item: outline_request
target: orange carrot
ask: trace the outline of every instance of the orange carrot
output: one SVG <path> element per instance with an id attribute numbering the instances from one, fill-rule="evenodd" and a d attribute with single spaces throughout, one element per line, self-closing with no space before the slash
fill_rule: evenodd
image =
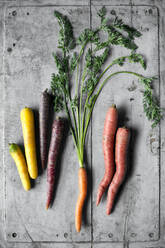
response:
<path id="1" fill-rule="evenodd" d="M 78 199 L 76 204 L 75 217 L 75 225 L 77 232 L 80 232 L 81 228 L 82 218 L 82 212 L 84 203 L 87 193 L 87 176 L 85 168 L 81 167 L 80 166 L 78 175 L 79 181 L 79 194 Z"/>
<path id="2" fill-rule="evenodd" d="M 105 166 L 105 171 L 104 176 L 98 188 L 98 190 L 96 204 L 97 205 L 99 204 L 103 194 L 110 183 L 114 174 L 115 170 L 114 159 L 114 139 L 117 126 L 118 115 L 117 110 L 115 105 L 113 104 L 109 109 L 106 115 L 104 126 L 103 137 L 102 144 L 104 156 Z"/>
<path id="3" fill-rule="evenodd" d="M 124 127 L 123 128 L 119 128 L 117 131 L 116 137 L 115 154 L 116 172 L 110 185 L 108 191 L 107 202 L 107 206 L 106 211 L 108 216 L 111 212 L 112 208 L 113 207 L 116 195 L 121 184 L 123 183 L 125 176 L 127 168 L 126 167 L 126 157 L 127 149 L 129 141 L 130 133 L 128 129 Z"/>

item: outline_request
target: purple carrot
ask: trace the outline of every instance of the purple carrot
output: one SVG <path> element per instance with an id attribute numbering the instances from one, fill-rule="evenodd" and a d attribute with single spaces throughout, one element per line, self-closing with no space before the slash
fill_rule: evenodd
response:
<path id="1" fill-rule="evenodd" d="M 44 171 L 46 164 L 47 160 L 48 146 L 48 134 L 49 124 L 50 112 L 52 101 L 52 96 L 45 90 L 46 91 L 42 92 L 40 104 L 39 117 L 39 122 L 40 140 L 40 156 L 41 160 L 42 168 Z"/>
<path id="2" fill-rule="evenodd" d="M 57 159 L 61 143 L 63 134 L 64 124 L 64 120 L 63 120 L 59 118 L 53 121 L 52 131 L 50 144 L 48 157 L 47 168 L 47 196 L 46 209 L 48 209 L 51 203 L 53 196 L 54 187 L 55 181 L 55 172 Z"/>

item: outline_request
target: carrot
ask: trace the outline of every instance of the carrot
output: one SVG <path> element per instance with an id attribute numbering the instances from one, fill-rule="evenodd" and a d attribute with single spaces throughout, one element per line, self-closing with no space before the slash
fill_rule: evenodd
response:
<path id="1" fill-rule="evenodd" d="M 30 176 L 32 179 L 36 179 L 38 175 L 37 161 L 36 154 L 35 134 L 34 117 L 33 111 L 29 108 L 26 107 L 21 110 L 20 118 L 21 117 L 22 126 L 24 141 L 25 150 L 25 154 L 27 162 L 28 169 Z"/>
<path id="2" fill-rule="evenodd" d="M 116 172 L 110 185 L 108 191 L 107 202 L 107 206 L 106 211 L 108 216 L 111 212 L 115 199 L 116 196 L 120 186 L 123 182 L 124 180 L 127 168 L 126 167 L 126 157 L 127 149 L 129 141 L 130 133 L 128 129 L 124 127 L 123 128 L 119 128 L 117 131 L 116 137 L 115 154 Z"/>
<path id="3" fill-rule="evenodd" d="M 27 167 L 25 159 L 23 154 L 20 148 L 17 144 L 13 143 L 12 143 L 10 144 L 9 145 L 9 151 L 11 155 L 14 160 L 17 167 L 18 173 L 19 173 L 22 184 L 25 190 L 28 191 L 31 187 L 30 180 Z"/>
<path id="4" fill-rule="evenodd" d="M 86 169 L 82 167 L 81 168 L 80 166 L 78 175 L 79 181 L 79 194 L 78 199 L 76 204 L 75 217 L 75 225 L 77 232 L 80 232 L 81 228 L 82 218 L 82 213 L 84 202 L 86 198 L 87 192 L 87 178 Z"/>
<path id="5" fill-rule="evenodd" d="M 42 92 L 40 104 L 39 116 L 39 120 L 40 138 L 40 153 L 42 168 L 44 171 L 47 159 L 48 147 L 48 132 L 49 124 L 48 126 L 49 121 L 50 109 L 52 108 L 50 108 L 52 100 L 52 98 L 50 94 L 49 94 L 46 89 L 44 92 Z"/>
<path id="6" fill-rule="evenodd" d="M 105 171 L 104 176 L 99 185 L 97 195 L 96 205 L 98 205 L 99 204 L 103 194 L 110 183 L 114 174 L 115 170 L 114 159 L 114 139 L 117 126 L 118 115 L 117 110 L 115 105 L 113 104 L 109 109 L 106 115 L 104 126 L 103 137 L 102 144 L 104 156 L 105 166 Z"/>
<path id="7" fill-rule="evenodd" d="M 46 209 L 48 209 L 50 205 L 53 198 L 53 194 L 55 181 L 55 171 L 57 159 L 61 143 L 62 139 L 64 126 L 64 120 L 60 118 L 58 118 L 53 122 L 52 131 L 50 145 L 49 149 L 47 167 L 47 196 Z"/>

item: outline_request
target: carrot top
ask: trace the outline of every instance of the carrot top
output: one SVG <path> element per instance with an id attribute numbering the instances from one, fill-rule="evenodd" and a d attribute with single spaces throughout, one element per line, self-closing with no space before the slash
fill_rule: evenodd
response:
<path id="1" fill-rule="evenodd" d="M 8 144 L 9 146 L 9 151 L 10 153 L 15 152 L 18 148 L 18 146 L 14 143 L 10 143 Z"/>
<path id="2" fill-rule="evenodd" d="M 111 72 L 103 81 L 103 76 L 105 76 L 109 69 L 115 65 L 123 66 L 126 62 L 133 63 L 139 63 L 143 69 L 146 69 L 146 62 L 143 56 L 136 52 L 137 46 L 134 40 L 142 35 L 139 31 L 134 28 L 129 26 L 116 16 L 114 20 L 109 21 L 106 15 L 106 8 L 104 7 L 97 12 L 100 19 L 100 25 L 94 29 L 86 28 L 79 36 L 76 41 L 74 37 L 72 25 L 68 17 L 55 10 L 54 14 L 57 19 L 60 28 L 59 33 L 58 48 L 62 49 L 60 54 L 59 52 L 53 54 L 54 59 L 59 73 L 52 74 L 51 89 L 54 96 L 54 108 L 55 112 L 59 112 L 65 109 L 70 125 L 70 129 L 72 134 L 78 157 L 80 167 L 83 167 L 84 157 L 84 149 L 87 131 L 95 104 L 105 84 L 113 77 L 119 74 L 130 74 L 137 77 L 144 88 L 143 99 L 144 111 L 148 119 L 153 122 L 152 127 L 156 126 L 162 117 L 161 110 L 157 102 L 152 93 L 152 89 L 151 84 L 155 77 L 146 77 L 133 71 L 120 71 Z M 128 49 L 128 55 L 116 58 L 102 71 L 102 68 L 110 54 L 109 52 L 113 46 L 120 46 Z M 76 69 L 76 82 L 74 95 L 71 94 L 72 81 L 73 77 L 73 73 Z M 79 68 L 84 56 L 85 60 L 82 72 L 81 74 Z M 105 33 L 106 40 L 102 41 L 101 31 Z M 86 49 L 87 45 L 89 45 L 92 44 L 93 48 Z M 81 47 L 76 50 L 79 45 Z"/>
<path id="3" fill-rule="evenodd" d="M 116 105 L 114 104 L 111 105 L 112 108 L 116 108 Z"/>

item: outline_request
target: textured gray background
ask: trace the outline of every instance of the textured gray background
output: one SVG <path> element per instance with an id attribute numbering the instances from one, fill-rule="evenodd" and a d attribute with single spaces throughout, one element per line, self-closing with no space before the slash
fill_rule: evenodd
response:
<path id="1" fill-rule="evenodd" d="M 143 37 L 138 40 L 139 51 L 147 57 L 148 66 L 145 73 L 138 65 L 125 65 L 126 69 L 135 70 L 146 75 L 158 75 L 154 87 L 160 98 L 161 107 L 165 108 L 165 72 L 164 68 L 165 62 L 165 29 L 164 25 L 165 1 L 140 0 L 136 1 L 109 0 L 105 1 L 74 0 L 62 1 L 57 0 L 19 1 L 0 1 L 0 99 L 2 99 L 0 107 L 0 134 L 3 141 L 0 145 L 1 158 L 0 169 L 0 247 L 31 248 L 46 247 L 51 248 L 80 247 L 85 248 L 92 247 L 102 248 L 106 247 L 115 248 L 127 247 L 132 248 L 165 248 L 165 171 L 164 167 L 165 135 L 164 121 L 153 131 L 143 112 L 141 89 L 136 78 L 121 75 L 108 82 L 97 103 L 94 112 L 92 129 L 88 137 L 88 164 L 89 186 L 87 202 L 85 208 L 85 220 L 80 234 L 75 233 L 74 222 L 74 210 L 78 192 L 77 183 L 78 164 L 71 136 L 68 136 L 60 166 L 60 172 L 55 201 L 52 210 L 45 211 L 46 185 L 46 173 L 39 176 L 35 183 L 35 187 L 27 193 L 23 191 L 16 170 L 8 152 L 7 142 L 17 142 L 22 144 L 21 128 L 19 118 L 20 109 L 26 105 L 30 106 L 34 109 L 37 118 L 40 92 L 49 86 L 50 76 L 55 70 L 51 54 L 56 48 L 58 27 L 52 12 L 56 8 L 70 17 L 77 35 L 85 27 L 97 25 L 96 11 L 102 5 L 106 5 L 109 14 L 113 9 L 123 20 L 139 29 L 143 33 Z M 132 135 L 129 160 L 129 174 L 122 190 L 121 191 L 113 214 L 107 217 L 105 213 L 106 197 L 97 209 L 95 205 L 96 191 L 104 170 L 101 143 L 103 124 L 106 110 L 114 102 L 118 105 L 120 117 L 120 125 L 124 123 L 132 129 Z M 126 48 L 113 50 L 112 57 L 127 54 Z M 12 237 L 14 232 L 17 237 Z"/>

